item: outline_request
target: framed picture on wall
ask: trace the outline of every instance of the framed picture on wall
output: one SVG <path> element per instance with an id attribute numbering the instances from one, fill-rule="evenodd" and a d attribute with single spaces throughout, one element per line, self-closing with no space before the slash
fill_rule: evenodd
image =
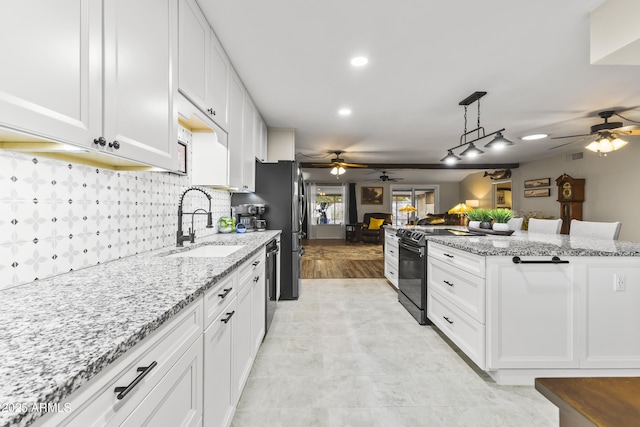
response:
<path id="1" fill-rule="evenodd" d="M 361 204 L 366 205 L 364 204 L 373 205 L 383 205 L 383 187 L 366 187 L 362 186 L 361 189 Z"/>
<path id="2" fill-rule="evenodd" d="M 524 192 L 524 197 L 528 198 L 531 197 L 549 197 L 550 195 L 550 188 L 541 188 L 539 189 L 525 189 Z"/>
<path id="3" fill-rule="evenodd" d="M 546 187 L 550 186 L 550 178 L 539 178 L 541 179 L 536 179 L 526 180 L 524 183 L 524 188 L 531 188 Z"/>

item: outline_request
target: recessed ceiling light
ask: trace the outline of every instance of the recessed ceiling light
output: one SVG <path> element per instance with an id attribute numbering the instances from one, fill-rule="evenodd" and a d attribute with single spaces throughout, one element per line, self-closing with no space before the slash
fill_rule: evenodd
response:
<path id="1" fill-rule="evenodd" d="M 351 110 L 347 108 L 343 108 L 338 111 L 338 114 L 342 116 L 349 116 L 351 114 Z"/>
<path id="2" fill-rule="evenodd" d="M 351 65 L 356 67 L 360 67 L 365 65 L 368 63 L 368 59 L 366 57 L 360 56 L 359 57 L 355 57 L 351 59 Z"/>
<path id="3" fill-rule="evenodd" d="M 526 140 L 526 141 L 542 139 L 548 137 L 548 134 L 530 134 L 532 135 L 527 135 L 521 138 L 522 140 Z"/>

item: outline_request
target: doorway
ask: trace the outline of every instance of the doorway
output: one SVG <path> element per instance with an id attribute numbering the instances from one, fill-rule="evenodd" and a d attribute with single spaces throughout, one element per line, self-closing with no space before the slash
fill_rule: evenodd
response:
<path id="1" fill-rule="evenodd" d="M 492 182 L 493 186 L 493 208 L 504 208 L 508 209 L 513 210 L 512 184 L 512 180 L 506 180 L 504 181 Z"/>
<path id="2" fill-rule="evenodd" d="M 401 226 L 415 221 L 418 219 L 423 218 L 428 214 L 436 213 L 437 205 L 437 194 L 438 188 L 435 186 L 421 186 L 417 187 L 395 186 L 391 186 L 392 200 L 392 210 L 394 225 Z M 401 209 L 409 205 L 415 207 L 417 212 L 409 213 L 402 212 Z"/>

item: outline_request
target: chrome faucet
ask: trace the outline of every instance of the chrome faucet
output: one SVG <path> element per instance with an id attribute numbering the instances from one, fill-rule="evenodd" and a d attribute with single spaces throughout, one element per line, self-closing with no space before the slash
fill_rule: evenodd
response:
<path id="1" fill-rule="evenodd" d="M 211 205 L 211 196 L 200 188 L 192 187 L 183 192 L 180 198 L 178 209 L 178 221 L 177 240 L 176 247 L 183 247 L 183 242 L 188 240 L 193 244 L 195 241 L 195 237 L 194 216 L 201 211 L 207 215 L 207 223 L 206 228 L 213 228 Z M 183 212 L 182 208 L 183 200 L 186 194 L 193 189 L 202 192 L 209 199 L 209 210 L 207 211 L 200 207 L 192 212 Z M 182 222 L 184 214 L 192 214 L 192 222 L 187 235 L 183 234 Z"/>

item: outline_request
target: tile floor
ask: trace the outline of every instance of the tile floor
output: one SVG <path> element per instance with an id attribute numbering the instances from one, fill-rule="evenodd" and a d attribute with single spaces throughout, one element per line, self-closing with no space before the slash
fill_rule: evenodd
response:
<path id="1" fill-rule="evenodd" d="M 531 386 L 499 386 L 486 376 L 477 372 L 448 344 L 431 327 L 418 325 L 397 301 L 395 292 L 384 279 L 308 279 L 303 281 L 300 300 L 280 302 L 270 330 L 259 352 L 241 399 L 232 425 L 236 427 L 257 426 L 389 426 L 448 426 L 558 426 L 558 410 Z"/>

